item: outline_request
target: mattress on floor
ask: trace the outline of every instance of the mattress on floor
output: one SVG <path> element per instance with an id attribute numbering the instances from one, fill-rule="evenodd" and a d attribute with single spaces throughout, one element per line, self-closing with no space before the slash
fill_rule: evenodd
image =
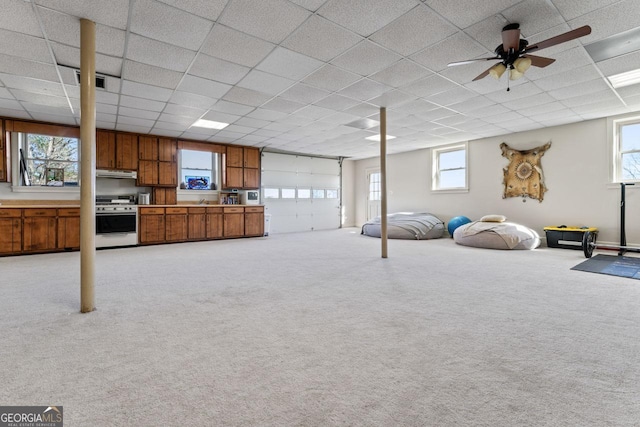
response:
<path id="1" fill-rule="evenodd" d="M 387 215 L 387 237 L 393 239 L 402 239 L 423 240 L 443 237 L 445 228 L 443 221 L 432 214 L 427 213 L 399 212 Z M 363 224 L 361 234 L 374 237 L 381 237 L 381 217 L 377 217 Z"/>

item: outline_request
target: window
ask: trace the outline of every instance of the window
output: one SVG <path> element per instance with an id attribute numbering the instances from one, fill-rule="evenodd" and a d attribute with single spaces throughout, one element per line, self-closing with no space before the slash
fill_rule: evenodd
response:
<path id="1" fill-rule="evenodd" d="M 264 187 L 263 192 L 264 198 L 276 199 L 280 197 L 279 192 L 279 188 L 268 188 Z"/>
<path id="2" fill-rule="evenodd" d="M 369 175 L 369 201 L 376 201 L 381 200 L 381 172 L 374 172 Z"/>
<path id="3" fill-rule="evenodd" d="M 217 190 L 218 154 L 210 152 L 183 149 L 180 150 L 181 160 L 181 169 L 180 173 L 181 181 L 180 188 L 188 190 Z"/>
<path id="4" fill-rule="evenodd" d="M 74 138 L 24 133 L 20 133 L 18 137 L 19 145 L 19 181 L 21 186 L 78 186 L 79 178 L 79 140 Z"/>
<path id="5" fill-rule="evenodd" d="M 338 190 L 336 189 L 327 189 L 326 192 L 326 198 L 329 199 L 337 199 L 338 197 Z"/>
<path id="6" fill-rule="evenodd" d="M 294 188 L 282 188 L 281 191 L 281 197 L 284 199 L 295 199 L 296 191 Z"/>
<path id="7" fill-rule="evenodd" d="M 316 199 L 324 199 L 325 197 L 325 190 L 323 189 L 313 189 L 312 194 L 313 198 Z"/>
<path id="8" fill-rule="evenodd" d="M 311 189 L 307 188 L 298 188 L 297 193 L 298 200 L 299 199 L 307 199 L 311 198 Z"/>
<path id="9" fill-rule="evenodd" d="M 467 143 L 445 147 L 432 149 L 433 172 L 432 183 L 432 190 L 436 191 L 441 190 L 465 190 L 468 188 L 467 179 Z"/>
<path id="10" fill-rule="evenodd" d="M 615 125 L 614 129 L 614 150 L 615 154 L 614 159 L 614 182 L 635 182 L 640 181 L 640 118 L 637 117 L 632 119 L 614 121 Z"/>

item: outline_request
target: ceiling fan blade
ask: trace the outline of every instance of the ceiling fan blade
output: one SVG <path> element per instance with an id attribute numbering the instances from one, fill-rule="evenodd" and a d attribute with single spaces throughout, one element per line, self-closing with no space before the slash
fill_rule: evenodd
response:
<path id="1" fill-rule="evenodd" d="M 543 68 L 551 64 L 556 61 L 555 59 L 537 56 L 527 54 L 522 56 L 531 59 L 531 65 L 538 67 Z"/>
<path id="2" fill-rule="evenodd" d="M 476 81 L 481 79 L 489 75 L 490 70 L 494 67 L 492 66 L 476 77 L 471 81 Z"/>
<path id="3" fill-rule="evenodd" d="M 480 61 L 500 60 L 502 58 L 496 57 L 492 57 L 488 58 L 482 58 L 472 59 L 461 61 L 449 63 L 448 66 L 455 66 L 467 64 Z"/>
<path id="4" fill-rule="evenodd" d="M 518 28 L 503 30 L 502 33 L 503 48 L 505 52 L 509 52 L 510 49 L 514 49 L 515 51 L 519 51 L 520 41 L 520 30 Z"/>
<path id="5" fill-rule="evenodd" d="M 585 36 L 591 33 L 591 27 L 587 25 L 570 31 L 548 39 L 529 46 L 525 50 L 525 52 L 547 48 L 555 45 L 573 40 L 577 38 Z"/>

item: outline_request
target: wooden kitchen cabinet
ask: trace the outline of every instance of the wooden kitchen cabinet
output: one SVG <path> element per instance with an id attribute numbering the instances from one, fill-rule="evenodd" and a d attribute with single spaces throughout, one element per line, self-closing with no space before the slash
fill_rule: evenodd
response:
<path id="1" fill-rule="evenodd" d="M 143 160 L 139 160 L 138 168 L 137 185 L 140 186 L 156 186 L 158 183 L 158 161 Z"/>
<path id="2" fill-rule="evenodd" d="M 153 190 L 153 204 L 164 205 L 173 205 L 177 204 L 177 188 L 170 188 L 154 187 Z"/>
<path id="3" fill-rule="evenodd" d="M 0 255 L 8 255 L 21 253 L 22 248 L 22 209 L 0 209 Z"/>
<path id="4" fill-rule="evenodd" d="M 137 170 L 138 166 L 138 139 L 137 135 L 132 134 L 116 133 L 116 168 L 124 170 Z"/>
<path id="5" fill-rule="evenodd" d="M 244 182 L 243 173 L 244 169 L 240 167 L 226 167 L 223 176 L 223 183 L 222 188 L 230 189 L 237 188 L 243 188 Z"/>
<path id="6" fill-rule="evenodd" d="M 188 210 L 188 240 L 201 240 L 206 239 L 207 235 L 206 218 L 206 207 L 189 207 Z"/>
<path id="7" fill-rule="evenodd" d="M 144 136 L 139 136 L 138 151 L 138 160 L 149 160 L 158 161 L 158 140 L 156 137 Z"/>
<path id="8" fill-rule="evenodd" d="M 169 138 L 158 138 L 158 160 L 161 161 L 168 162 L 177 163 L 177 141 Z"/>
<path id="9" fill-rule="evenodd" d="M 140 244 L 161 243 L 165 242 L 165 209 L 156 207 L 139 207 L 139 240 Z"/>
<path id="10" fill-rule="evenodd" d="M 226 146 L 226 167 L 244 167 L 243 154 L 243 146 Z"/>
<path id="11" fill-rule="evenodd" d="M 156 186 L 177 187 L 177 145 L 176 140 L 168 138 L 161 138 L 145 136 L 140 136 L 139 140 L 138 151 L 139 164 L 138 165 L 138 186 Z"/>
<path id="12" fill-rule="evenodd" d="M 159 161 L 158 164 L 158 185 L 160 186 L 177 187 L 177 165 L 175 162 Z"/>
<path id="13" fill-rule="evenodd" d="M 222 207 L 206 207 L 206 239 L 218 239 L 224 237 L 223 209 Z"/>
<path id="14" fill-rule="evenodd" d="M 38 209 L 27 208 L 23 210 L 23 252 L 44 252 L 56 249 L 56 236 L 57 232 L 56 225 L 56 209 L 52 208 Z"/>
<path id="15" fill-rule="evenodd" d="M 239 188 L 250 189 L 260 188 L 260 153 L 259 149 L 251 147 L 227 146 L 226 152 L 223 156 L 222 169 L 222 188 L 227 189 Z"/>
<path id="16" fill-rule="evenodd" d="M 57 216 L 58 216 L 57 223 L 57 248 L 63 250 L 76 249 L 80 249 L 80 208 L 66 208 L 62 209 L 58 209 Z"/>
<path id="17" fill-rule="evenodd" d="M 244 207 L 223 207 L 223 229 L 224 237 L 243 237 L 245 233 L 244 228 L 245 223 L 244 218 Z"/>
<path id="18" fill-rule="evenodd" d="M 259 169 L 247 168 L 243 168 L 243 188 L 248 189 L 256 189 L 260 187 L 260 178 Z"/>
<path id="19" fill-rule="evenodd" d="M 245 227 L 244 236 L 264 236 L 264 207 L 260 206 L 256 206 L 254 207 L 244 207 L 245 212 L 244 216 L 245 220 Z"/>
<path id="20" fill-rule="evenodd" d="M 176 242 L 188 240 L 188 208 L 177 208 L 179 207 L 171 208 L 167 207 L 165 210 L 165 219 L 166 229 L 165 240 L 168 242 Z"/>
<path id="21" fill-rule="evenodd" d="M 133 134 L 118 133 L 102 130 L 96 132 L 96 169 L 103 169 L 130 170 L 137 170 L 138 166 L 138 136 Z"/>
<path id="22" fill-rule="evenodd" d="M 243 147 L 243 167 L 247 168 L 251 168 L 260 169 L 260 153 L 259 149 L 252 147 Z"/>

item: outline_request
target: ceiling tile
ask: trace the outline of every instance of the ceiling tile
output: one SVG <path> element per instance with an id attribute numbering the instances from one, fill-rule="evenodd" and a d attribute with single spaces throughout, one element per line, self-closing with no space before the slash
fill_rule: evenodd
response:
<path id="1" fill-rule="evenodd" d="M 610 90 L 610 89 L 606 82 L 601 78 L 596 79 L 572 85 L 549 91 L 548 94 L 558 100 L 562 100 L 574 97 L 578 94 L 583 95 Z"/>
<path id="2" fill-rule="evenodd" d="M 282 46 L 311 57 L 324 61 L 329 61 L 361 41 L 361 37 L 317 15 L 313 15 L 282 43 Z"/>
<path id="3" fill-rule="evenodd" d="M 4 0 L 2 12 L 0 15 L 0 28 L 1 28 L 38 37 L 43 37 L 36 15 L 33 13 L 32 4 L 21 0 Z"/>
<path id="4" fill-rule="evenodd" d="M 457 103 L 453 103 L 447 107 L 451 109 L 461 113 L 465 113 L 469 111 L 495 104 L 494 102 L 484 96 L 477 96 Z"/>
<path id="5" fill-rule="evenodd" d="M 381 47 L 367 40 L 364 40 L 353 48 L 332 61 L 332 64 L 361 75 L 366 76 L 374 73 L 387 67 L 402 58 L 399 55 Z"/>
<path id="6" fill-rule="evenodd" d="M 76 17 L 48 9 L 39 7 L 38 10 L 45 30 L 49 39 L 63 44 L 75 47 L 80 48 L 80 22 Z M 124 51 L 125 37 L 125 31 L 104 25 L 96 24 L 96 32 L 95 36 L 96 40 L 96 52 L 114 56 L 122 56 Z"/>
<path id="7" fill-rule="evenodd" d="M 411 10 L 372 35 L 369 39 L 403 55 L 410 55 L 455 33 L 458 29 L 446 21 L 432 10 L 422 5 Z"/>
<path id="8" fill-rule="evenodd" d="M 216 111 L 232 114 L 240 116 L 244 115 L 252 111 L 256 107 L 236 103 L 223 100 L 220 100 L 211 107 L 211 110 Z"/>
<path id="9" fill-rule="evenodd" d="M 585 25 L 591 26 L 592 30 L 591 34 L 579 39 L 582 44 L 588 44 L 593 42 L 618 33 L 638 27 L 638 16 L 640 16 L 640 3 L 635 0 L 622 0 L 574 19 L 569 22 L 570 28 L 575 28 Z"/>
<path id="10" fill-rule="evenodd" d="M 482 20 L 520 2 L 522 0 L 485 0 L 481 2 L 474 2 L 472 7 L 452 7 L 450 0 L 424 0 L 424 3 L 432 8 L 443 16 L 455 25 L 462 29 L 469 27 L 469 26 Z"/>
<path id="11" fill-rule="evenodd" d="M 595 67 L 596 66 L 589 65 L 569 71 L 557 74 L 544 78 L 535 81 L 535 84 L 542 89 L 547 91 L 557 89 L 569 85 L 591 80 L 598 78 L 600 75 Z"/>
<path id="12" fill-rule="evenodd" d="M 108 104 L 96 103 L 96 112 L 99 113 L 109 114 L 113 115 L 117 114 L 117 109 L 119 108 L 115 105 Z"/>
<path id="13" fill-rule="evenodd" d="M 268 100 L 272 98 L 272 95 L 267 94 L 263 92 L 243 88 L 235 86 L 226 93 L 222 99 L 229 101 L 252 106 L 259 106 Z"/>
<path id="14" fill-rule="evenodd" d="M 338 92 L 341 95 L 364 101 L 373 98 L 393 89 L 392 88 L 377 82 L 367 79 L 363 79 Z"/>
<path id="15" fill-rule="evenodd" d="M 123 80 L 122 83 L 122 94 L 129 95 L 136 97 L 154 100 L 157 101 L 168 101 L 172 94 L 172 90 L 155 86 Z"/>
<path id="16" fill-rule="evenodd" d="M 564 23 L 565 21 L 562 17 L 556 13 L 556 8 L 551 2 L 535 0 L 525 0 L 501 12 L 502 15 L 511 23 L 520 23 L 521 38 L 525 38 Z"/>
<path id="17" fill-rule="evenodd" d="M 566 20 L 570 20 L 598 9 L 605 7 L 619 0 L 583 0 L 579 1 L 573 0 L 553 0 L 553 4 L 557 7 L 562 15 Z"/>
<path id="18" fill-rule="evenodd" d="M 14 89 L 18 89 L 26 92 L 64 97 L 64 94 L 61 83 L 52 82 L 27 78 L 19 76 L 4 74 L 0 74 L 0 81 L 2 81 L 7 88 Z"/>
<path id="19" fill-rule="evenodd" d="M 594 104 L 597 108 L 598 104 L 602 105 L 607 102 L 616 102 L 619 106 L 620 101 L 613 91 L 609 89 L 606 90 L 589 94 L 580 94 L 580 95 L 562 100 L 561 103 L 570 108 L 574 109 L 574 108 L 586 105 Z"/>
<path id="20" fill-rule="evenodd" d="M 531 117 L 537 115 L 566 109 L 566 107 L 561 103 L 557 101 L 546 103 L 540 105 L 523 108 L 516 110 L 521 114 L 526 117 Z"/>
<path id="21" fill-rule="evenodd" d="M 183 132 L 181 131 L 176 131 L 166 130 L 155 126 L 148 132 L 153 135 L 154 135 L 170 137 L 179 137 L 181 136 Z"/>
<path id="22" fill-rule="evenodd" d="M 286 113 L 291 113 L 298 110 L 304 106 L 304 104 L 292 101 L 287 100 L 277 97 L 262 105 L 262 108 L 267 108 L 265 109 L 273 110 Z"/>
<path id="23" fill-rule="evenodd" d="M 172 123 L 178 125 L 184 126 L 185 129 L 191 126 L 195 122 L 194 118 L 190 117 L 173 115 L 172 114 L 162 113 L 159 118 L 157 122 L 158 124 L 162 122 L 167 123 Z"/>
<path id="24" fill-rule="evenodd" d="M 42 6 L 82 18 L 86 18 L 98 23 L 121 29 L 126 29 L 129 9 L 129 0 L 111 0 L 108 2 L 101 0 L 38 0 L 37 5 Z"/>
<path id="25" fill-rule="evenodd" d="M 26 59 L 46 63 L 51 63 L 52 59 L 44 39 L 1 29 L 0 30 L 0 53 L 15 56 Z"/>
<path id="26" fill-rule="evenodd" d="M 466 33 L 487 49 L 487 53 L 493 53 L 497 46 L 502 44 L 501 33 L 502 28 L 508 23 L 501 15 L 492 15 L 481 21 L 477 22 L 465 29 Z"/>
<path id="27" fill-rule="evenodd" d="M 224 128 L 225 133 L 226 132 L 236 132 L 240 134 L 243 136 L 246 134 L 250 134 L 256 130 L 258 129 L 250 127 L 245 126 L 241 126 L 237 124 L 233 124 Z"/>
<path id="28" fill-rule="evenodd" d="M 304 103 L 313 103 L 316 101 L 329 95 L 330 92 L 323 90 L 307 85 L 303 83 L 298 83 L 278 95 L 281 97 L 288 100 Z"/>
<path id="29" fill-rule="evenodd" d="M 193 119 L 200 118 L 208 110 L 200 108 L 188 107 L 181 105 L 168 103 L 162 112 L 168 114 L 176 115 L 181 116 L 193 118 Z"/>
<path id="30" fill-rule="evenodd" d="M 494 64 L 497 62 L 495 61 L 490 62 L 484 61 L 449 67 L 443 70 L 439 73 L 441 76 L 460 84 L 466 84 L 470 83 L 479 75 L 485 71 Z"/>
<path id="31" fill-rule="evenodd" d="M 31 112 L 30 114 L 33 119 L 37 121 L 40 121 L 53 123 L 64 124 L 73 126 L 77 126 L 77 122 L 73 116 L 66 116 L 50 114 L 38 112 Z"/>
<path id="32" fill-rule="evenodd" d="M 313 119 L 319 119 L 327 116 L 334 113 L 332 110 L 312 105 L 303 108 L 297 111 L 296 115 Z"/>
<path id="33" fill-rule="evenodd" d="M 446 106 L 467 100 L 472 98 L 476 96 L 475 93 L 463 87 L 456 87 L 449 90 L 432 95 L 427 98 L 428 101 L 442 106 Z"/>
<path id="34" fill-rule="evenodd" d="M 280 43 L 309 16 L 310 12 L 285 0 L 262 0 L 258 2 L 250 0 L 234 0 L 227 7 L 219 22 L 230 27 L 274 43 Z"/>
<path id="35" fill-rule="evenodd" d="M 117 124 L 118 129 L 120 124 L 127 125 L 131 125 L 145 127 L 149 128 L 153 127 L 155 120 L 151 120 L 140 118 L 136 118 L 118 115 Z"/>
<path id="36" fill-rule="evenodd" d="M 133 81 L 171 89 L 175 89 L 183 76 L 183 73 L 169 70 L 141 63 L 127 60 L 124 65 L 123 74 L 123 78 Z"/>
<path id="37" fill-rule="evenodd" d="M 171 96 L 169 101 L 176 104 L 183 105 L 190 107 L 196 108 L 207 109 L 211 107 L 217 100 L 209 97 L 197 94 L 179 91 L 175 91 Z"/>
<path id="38" fill-rule="evenodd" d="M 432 75 L 407 85 L 401 87 L 403 91 L 422 97 L 429 96 L 459 86 L 449 80 L 437 75 Z"/>
<path id="39" fill-rule="evenodd" d="M 23 109 L 22 105 L 18 101 L 14 99 L 10 99 L 0 98 L 0 108 L 7 109 L 19 110 Z"/>
<path id="40" fill-rule="evenodd" d="M 542 90 L 537 86 L 530 82 L 526 82 L 514 89 L 509 91 L 502 89 L 485 95 L 487 98 L 499 103 L 510 101 L 535 95 L 539 94 Z"/>
<path id="41" fill-rule="evenodd" d="M 195 51 L 199 49 L 214 24 L 205 19 L 156 1 L 150 0 L 136 0 L 133 5 L 130 21 L 130 28 L 131 32 L 156 40 Z M 188 29 L 188 31 L 166 31 L 171 28 L 176 29 Z"/>
<path id="42" fill-rule="evenodd" d="M 406 59 L 401 59 L 401 60 L 390 66 L 370 76 L 371 79 L 393 87 L 398 87 L 403 86 L 414 81 L 432 74 L 431 72 L 413 62 Z"/>
<path id="43" fill-rule="evenodd" d="M 599 69 L 600 69 L 604 76 L 610 76 L 639 68 L 640 60 L 640 51 L 630 53 L 596 63 Z"/>
<path id="44" fill-rule="evenodd" d="M 291 0 L 292 2 L 301 6 L 310 11 L 314 11 L 318 9 L 326 0 Z"/>
<path id="45" fill-rule="evenodd" d="M 68 104 L 58 106 L 52 105 L 46 105 L 42 102 L 34 103 L 23 101 L 21 103 L 23 108 L 30 113 L 39 113 L 52 114 L 62 116 L 72 117 L 73 115 L 71 110 Z"/>
<path id="46" fill-rule="evenodd" d="M 151 126 L 147 126 L 131 124 L 123 123 L 118 123 L 115 128 L 115 129 L 120 131 L 137 133 L 142 134 L 147 134 L 151 131 Z"/>
<path id="47" fill-rule="evenodd" d="M 319 9 L 317 13 L 322 16 L 365 37 L 370 35 L 391 22 L 416 6 L 419 2 L 412 0 L 399 0 L 391 2 L 383 0 L 352 0 L 348 1 L 336 0 L 329 0 Z"/>
<path id="48" fill-rule="evenodd" d="M 55 67 L 51 64 L 47 64 L 38 62 L 30 61 L 20 58 L 0 54 L 0 73 L 19 75 L 32 78 L 57 82 L 59 81 Z"/>
<path id="49" fill-rule="evenodd" d="M 178 87 L 179 90 L 192 93 L 206 96 L 212 98 L 220 98 L 230 90 L 231 86 L 223 83 L 213 81 L 190 75 L 186 75 Z"/>
<path id="50" fill-rule="evenodd" d="M 295 80 L 301 79 L 319 68 L 324 64 L 321 61 L 281 47 L 277 47 L 274 51 L 269 54 L 255 69 L 263 71 L 276 75 Z"/>
<path id="51" fill-rule="evenodd" d="M 189 70 L 189 74 L 216 81 L 229 84 L 234 84 L 239 81 L 249 72 L 250 68 L 200 53 Z"/>
<path id="52" fill-rule="evenodd" d="M 327 64 L 301 81 L 303 82 L 326 90 L 337 91 L 355 82 L 361 78 L 359 75 L 343 70 L 332 65 Z"/>
<path id="53" fill-rule="evenodd" d="M 251 118 L 243 117 L 236 121 L 235 124 L 238 125 L 245 126 L 257 129 L 262 128 L 270 124 L 272 122 L 271 121 L 255 119 L 256 118 Z"/>
<path id="54" fill-rule="evenodd" d="M 231 124 L 238 120 L 241 116 L 221 112 L 212 110 L 201 117 L 207 120 L 212 120 L 220 122 L 227 123 Z"/>
<path id="55" fill-rule="evenodd" d="M 258 108 L 245 116 L 247 117 L 254 118 L 262 120 L 273 121 L 280 120 L 287 116 L 289 113 L 279 112 L 262 108 Z"/>
<path id="56" fill-rule="evenodd" d="M 415 96 L 398 90 L 391 90 L 377 97 L 373 98 L 367 101 L 375 105 L 388 108 L 393 108 L 406 103 L 417 99 Z"/>
<path id="57" fill-rule="evenodd" d="M 283 77 L 277 76 L 258 70 L 254 69 L 239 82 L 237 86 L 258 91 L 262 91 L 266 93 L 274 95 L 281 92 L 292 85 L 294 81 Z"/>
<path id="58" fill-rule="evenodd" d="M 489 56 L 486 49 L 464 32 L 458 32 L 453 35 L 411 56 L 411 59 L 433 71 L 440 71 L 447 68 L 447 64 L 451 62 L 459 61 L 476 58 L 480 56 Z"/>
<path id="59" fill-rule="evenodd" d="M 506 106 L 507 108 L 519 110 L 525 108 L 533 107 L 541 105 L 547 104 L 554 101 L 554 98 L 548 94 L 543 92 L 538 94 L 526 97 L 508 101 L 502 103 L 502 105 Z"/>
<path id="60" fill-rule="evenodd" d="M 235 63 L 250 67 L 254 67 L 259 63 L 272 51 L 276 45 L 224 26 L 216 24 L 202 47 L 201 52 L 219 58 Z"/>
<path id="61" fill-rule="evenodd" d="M 594 63 L 582 47 L 577 47 L 550 55 L 547 56 L 547 51 L 545 50 L 538 54 L 536 52 L 536 56 L 548 57 L 556 60 L 547 67 L 542 68 L 531 66 L 526 73 L 526 77 L 531 80 L 536 80 L 556 74 L 585 66 Z"/>
<path id="62" fill-rule="evenodd" d="M 131 60 L 181 72 L 185 72 L 195 57 L 195 52 L 179 47 L 134 34 L 130 34 L 127 49 L 127 58 Z"/>
<path id="63" fill-rule="evenodd" d="M 72 47 L 53 42 L 51 44 L 57 63 L 64 66 L 72 67 L 76 69 L 80 69 L 80 48 Z M 121 73 L 123 62 L 121 58 L 100 54 L 96 54 L 96 72 L 115 76 L 119 76 Z"/>
<path id="64" fill-rule="evenodd" d="M 160 113 L 151 111 L 125 107 L 120 107 L 118 110 L 118 116 L 126 116 L 132 118 L 139 118 L 151 120 L 155 120 L 159 117 Z"/>
<path id="65" fill-rule="evenodd" d="M 167 4 L 212 21 L 215 21 L 223 10 L 228 1 L 229 0 L 158 0 Z"/>
<path id="66" fill-rule="evenodd" d="M 359 101 L 340 95 L 336 94 L 332 94 L 328 96 L 313 103 L 319 107 L 327 108 L 338 111 L 341 111 L 359 104 Z"/>

